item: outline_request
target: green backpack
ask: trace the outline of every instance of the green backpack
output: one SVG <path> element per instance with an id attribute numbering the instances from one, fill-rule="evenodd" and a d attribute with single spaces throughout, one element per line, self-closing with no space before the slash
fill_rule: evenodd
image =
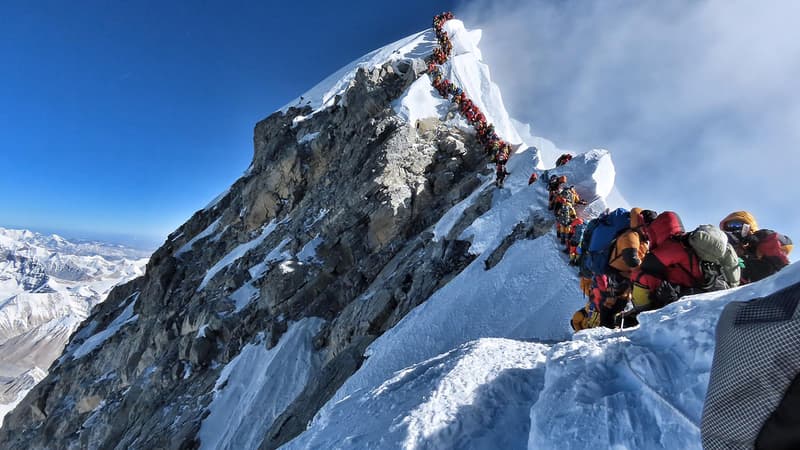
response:
<path id="1" fill-rule="evenodd" d="M 735 287 L 739 285 L 741 272 L 739 264 L 739 259 L 734 249 L 728 242 L 727 235 L 720 229 L 713 225 L 700 225 L 698 228 L 688 234 L 688 243 L 703 263 L 707 264 L 700 264 L 707 278 L 717 276 L 716 272 L 721 275 L 728 287 Z"/>

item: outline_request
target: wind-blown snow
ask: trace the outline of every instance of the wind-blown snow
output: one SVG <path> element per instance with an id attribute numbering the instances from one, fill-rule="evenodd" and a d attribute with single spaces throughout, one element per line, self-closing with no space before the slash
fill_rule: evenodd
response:
<path id="1" fill-rule="evenodd" d="M 283 107 L 280 111 L 285 113 L 290 107 L 302 107 L 309 106 L 312 110 L 311 116 L 318 111 L 333 105 L 336 97 L 343 94 L 349 86 L 359 68 L 371 68 L 391 62 L 409 58 L 421 58 L 431 54 L 437 44 L 432 30 L 427 30 L 397 41 L 374 51 L 350 63 L 325 79 L 298 98 Z"/>
<path id="2" fill-rule="evenodd" d="M 73 359 L 78 359 L 88 354 L 103 344 L 108 339 L 115 334 L 124 326 L 134 322 L 138 319 L 138 315 L 134 315 L 134 308 L 139 295 L 135 295 L 130 302 L 120 314 L 112 322 L 107 328 L 91 336 L 82 343 L 72 354 Z"/>
<path id="3" fill-rule="evenodd" d="M 312 341 L 325 321 L 318 318 L 305 318 L 291 325 L 274 348 L 267 350 L 263 341 L 248 344 L 223 370 L 216 384 L 214 399 L 209 406 L 209 415 L 203 420 L 198 436 L 201 442 L 200 449 L 221 449 L 244 450 L 257 448 L 272 423 L 302 391 L 307 380 L 320 364 L 314 359 Z"/>
<path id="4" fill-rule="evenodd" d="M 278 224 L 274 219 L 264 228 L 259 236 L 248 242 L 239 245 L 232 250 L 222 258 L 213 266 L 209 269 L 197 289 L 198 292 L 202 290 L 214 276 L 222 270 L 242 257 L 251 250 L 259 246 L 277 227 Z"/>

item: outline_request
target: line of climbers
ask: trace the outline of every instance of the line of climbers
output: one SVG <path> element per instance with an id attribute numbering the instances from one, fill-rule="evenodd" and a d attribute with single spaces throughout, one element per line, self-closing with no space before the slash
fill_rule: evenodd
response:
<path id="1" fill-rule="evenodd" d="M 455 16 L 450 12 L 445 12 L 433 18 L 433 26 L 439 45 L 428 59 L 428 72 L 432 80 L 432 84 L 441 96 L 452 101 L 469 124 L 475 129 L 478 142 L 483 146 L 486 152 L 492 156 L 492 160 L 495 164 L 496 179 L 495 183 L 498 188 L 502 188 L 506 177 L 510 173 L 505 169 L 512 150 L 511 145 L 503 140 L 497 135 L 494 125 L 487 122 L 486 117 L 462 89 L 454 84 L 451 80 L 444 78 L 439 66 L 447 62 L 452 54 L 453 46 L 448 34 L 443 28 L 444 24 Z"/>
<path id="2" fill-rule="evenodd" d="M 634 207 L 630 212 L 622 208 L 606 212 L 584 223 L 575 210 L 575 206 L 585 204 L 572 186 L 567 185 L 567 176 L 544 176 L 549 194 L 549 208 L 555 214 L 557 236 L 569 257 L 569 264 L 579 266 L 580 288 L 589 299 L 584 307 L 575 312 L 570 322 L 575 331 L 596 327 L 620 328 L 638 325 L 636 317 L 640 312 L 660 308 L 686 295 L 721 290 L 760 280 L 779 271 L 789 263 L 788 256 L 794 246 L 789 237 L 772 230 L 760 229 L 754 217 L 747 211 L 737 211 L 724 218 L 718 226 L 702 225 L 687 233 L 677 213 L 670 211 L 659 213 Z M 558 158 L 557 167 L 571 161 L 571 155 L 565 154 Z"/>
<path id="3" fill-rule="evenodd" d="M 575 312 L 570 322 L 575 331 L 596 327 L 621 328 L 638 325 L 636 317 L 640 312 L 659 308 L 687 295 L 726 289 L 762 279 L 780 270 L 789 263 L 788 256 L 793 247 L 791 238 L 771 230 L 759 229 L 754 217 L 746 211 L 734 212 L 721 221 L 719 226 L 703 225 L 687 233 L 677 213 L 670 211 L 659 213 L 634 207 L 630 212 L 622 208 L 606 212 L 586 222 L 577 214 L 576 205 L 586 205 L 573 186 L 567 185 L 567 176 L 548 176 L 546 171 L 542 181 L 546 183 L 549 193 L 549 208 L 555 214 L 557 236 L 569 257 L 569 263 L 579 267 L 580 288 L 589 299 L 584 307 Z M 442 97 L 449 99 L 457 106 L 460 113 L 475 130 L 477 139 L 496 164 L 496 186 L 501 189 L 508 173 L 505 167 L 513 148 L 496 134 L 495 128 L 463 90 L 444 77 L 439 66 L 447 62 L 452 54 L 453 46 L 448 34 L 442 27 L 455 16 L 447 11 L 434 17 L 433 26 L 439 45 L 428 60 L 428 70 L 433 86 Z M 573 155 L 566 153 L 557 158 L 556 167 L 563 166 L 571 161 Z M 529 180 L 529 184 L 536 182 L 539 176 L 534 171 Z"/>

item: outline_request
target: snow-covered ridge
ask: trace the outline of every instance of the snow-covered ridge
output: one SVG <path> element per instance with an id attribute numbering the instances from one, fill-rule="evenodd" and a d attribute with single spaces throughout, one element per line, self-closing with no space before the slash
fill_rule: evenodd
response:
<path id="1" fill-rule="evenodd" d="M 517 137 L 539 151 L 523 148 L 510 161 L 506 189 L 493 191 L 491 209 L 473 221 L 459 236 L 473 243 L 469 250 L 478 257 L 469 267 L 369 346 L 366 360 L 316 416 L 306 431 L 285 448 L 591 448 L 700 448 L 699 424 L 714 345 L 714 328 L 721 309 L 730 301 L 761 297 L 800 280 L 800 267 L 796 264 L 776 276 L 744 288 L 686 298 L 659 311 L 642 314 L 640 328 L 623 331 L 596 329 L 572 335 L 568 322 L 572 312 L 584 304 L 574 269 L 568 266 L 552 231 L 536 238 L 514 241 L 497 264 L 488 270 L 487 261 L 519 224 L 528 223 L 536 217 L 551 217 L 546 205 L 547 193 L 543 183 L 527 186 L 530 172 L 543 169 L 563 152 L 548 140 L 531 136 L 530 128 L 509 119 L 476 46 L 480 34 L 467 31 L 455 19 L 447 24 L 454 46 L 454 56 L 445 69 L 480 107 L 504 135 Z M 570 164 L 550 171 L 567 177 L 590 203 L 582 212 L 589 217 L 609 207 L 629 206 L 614 187 L 615 172 L 609 151 L 595 150 L 577 154 Z M 395 104 L 395 112 L 410 123 L 432 116 L 444 120 L 449 108 L 423 76 Z M 444 239 L 491 182 L 487 180 L 474 194 L 452 208 L 433 228 L 436 239 Z M 448 123 L 469 130 L 457 117 Z"/>
<path id="2" fill-rule="evenodd" d="M 335 99 L 346 91 L 359 68 L 371 68 L 391 62 L 412 58 L 423 58 L 431 53 L 436 44 L 435 36 L 432 31 L 427 30 L 397 41 L 374 51 L 358 59 L 343 67 L 279 110 L 284 113 L 291 107 L 310 107 L 314 113 L 319 110 L 333 105 Z"/>

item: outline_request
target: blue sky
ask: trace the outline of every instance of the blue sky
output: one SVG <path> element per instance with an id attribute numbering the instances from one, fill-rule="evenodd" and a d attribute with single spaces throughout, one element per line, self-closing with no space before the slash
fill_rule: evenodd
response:
<path id="1" fill-rule="evenodd" d="M 374 1 L 325 2 L 164 2 L 146 1 L 126 2 L 84 1 L 4 2 L 0 7 L 0 106 L 0 150 L 3 172 L 0 182 L 0 226 L 14 226 L 78 236 L 128 240 L 135 235 L 157 243 L 238 178 L 251 162 L 253 125 L 339 68 L 375 48 L 428 27 L 434 14 L 453 5 L 449 2 L 403 1 L 403 7 L 392 8 L 390 21 Z"/>
<path id="2" fill-rule="evenodd" d="M 748 0 L 676 0 L 671 2 L 507 0 L 413 1 L 389 3 L 369 1 L 333 2 L 6 2 L 0 6 L 0 151 L 4 176 L 0 177 L 0 224 L 76 236 L 128 241 L 136 235 L 156 244 L 241 175 L 252 158 L 252 126 L 342 66 L 376 48 L 428 27 L 433 14 L 452 8 L 469 26 L 485 29 L 481 48 L 513 116 L 532 125 L 533 132 L 573 151 L 610 148 L 617 168 L 617 186 L 633 205 L 679 212 L 688 227 L 717 222 L 734 209 L 752 210 L 762 225 L 800 239 L 800 216 L 792 206 L 800 196 L 797 180 L 800 165 L 800 90 L 796 89 L 796 74 L 800 72 L 800 33 L 793 21 L 800 15 L 800 2 L 772 0 L 769 8 Z"/>

